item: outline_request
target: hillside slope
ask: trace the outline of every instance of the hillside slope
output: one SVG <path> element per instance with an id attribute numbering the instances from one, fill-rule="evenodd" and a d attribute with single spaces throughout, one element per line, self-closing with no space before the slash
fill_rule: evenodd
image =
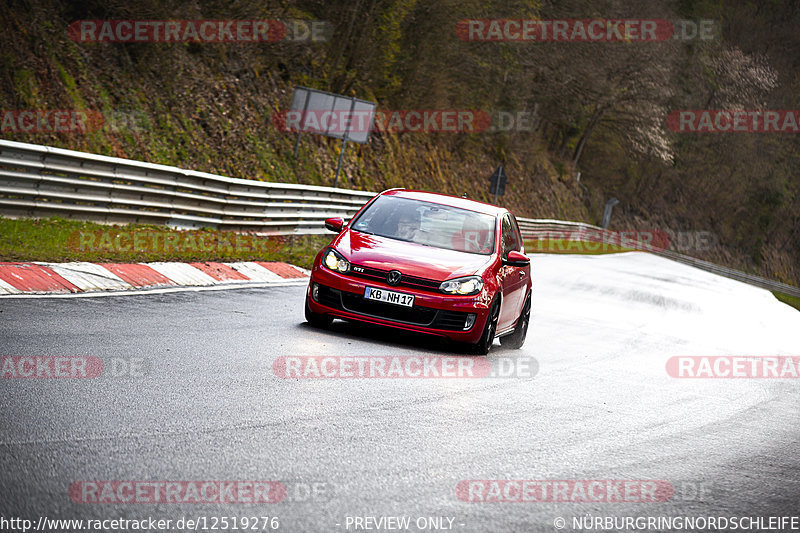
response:
<path id="1" fill-rule="evenodd" d="M 84 131 L 15 131 L 4 124 L 2 138 L 148 161 L 248 179 L 331 186 L 341 142 L 304 134 L 297 160 L 292 157 L 295 135 L 276 129 L 273 116 L 288 107 L 294 85 L 306 85 L 378 101 L 380 109 L 482 109 L 491 115 L 500 110 L 541 110 L 542 118 L 531 131 L 491 131 L 476 133 L 374 133 L 367 145 L 348 144 L 340 186 L 369 190 L 405 187 L 452 193 L 489 201 L 488 176 L 503 161 L 511 181 L 501 202 L 522 216 L 600 222 L 605 201 L 616 195 L 623 201 L 614 214 L 612 228 L 707 232 L 718 236 L 714 248 L 682 251 L 791 283 L 800 283 L 795 232 L 783 232 L 772 242 L 767 235 L 776 223 L 772 212 L 760 237 L 738 223 L 725 204 L 697 194 L 703 183 L 678 191 L 673 186 L 682 176 L 656 160 L 631 156 L 624 137 L 600 126 L 586 146 L 581 164 L 575 165 L 587 134 L 585 113 L 589 104 L 570 94 L 525 93 L 522 88 L 537 87 L 535 79 L 523 78 L 525 63 L 518 49 L 459 42 L 451 33 L 454 20 L 489 9 L 483 2 L 445 2 L 433 8 L 414 1 L 330 2 L 236 3 L 224 6 L 210 0 L 166 6 L 154 0 L 132 5 L 119 2 L 13 1 L 0 16 L 0 107 L 4 112 L 80 110 L 95 118 Z M 206 43 L 90 43 L 73 41 L 67 30 L 72 22 L 86 19 L 323 19 L 332 28 L 329 40 L 318 42 Z M 538 2 L 499 2 L 490 3 L 501 12 L 534 15 L 543 9 Z M 789 209 L 789 199 L 770 204 L 769 188 L 756 206 L 741 206 L 748 213 L 762 209 Z M 561 101 L 558 114 L 552 104 Z M 709 212 L 718 207 L 722 215 Z"/>

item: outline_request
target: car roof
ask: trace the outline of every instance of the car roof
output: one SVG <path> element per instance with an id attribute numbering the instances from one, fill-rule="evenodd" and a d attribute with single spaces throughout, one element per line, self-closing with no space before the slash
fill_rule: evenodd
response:
<path id="1" fill-rule="evenodd" d="M 381 195 L 392 196 L 441 204 L 464 209 L 495 216 L 507 212 L 507 209 L 490 204 L 466 198 L 443 194 L 417 190 L 397 189 L 391 189 L 381 193 Z"/>

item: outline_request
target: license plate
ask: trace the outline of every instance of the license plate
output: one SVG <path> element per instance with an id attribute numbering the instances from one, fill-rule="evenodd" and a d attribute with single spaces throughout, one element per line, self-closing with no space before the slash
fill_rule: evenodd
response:
<path id="1" fill-rule="evenodd" d="M 366 287 L 364 297 L 369 300 L 380 301 L 407 307 L 413 307 L 414 300 L 415 296 L 387 290 L 369 287 Z"/>

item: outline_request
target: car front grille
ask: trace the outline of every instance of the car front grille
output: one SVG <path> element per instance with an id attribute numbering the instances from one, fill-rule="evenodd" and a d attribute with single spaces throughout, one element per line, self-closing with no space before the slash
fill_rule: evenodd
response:
<path id="1" fill-rule="evenodd" d="M 410 276 L 403 274 L 400 283 L 396 286 L 401 287 L 407 287 L 429 292 L 434 292 L 439 293 L 439 287 L 442 281 L 438 281 L 414 276 Z M 347 275 L 386 283 L 387 276 L 390 271 L 353 264 Z"/>
<path id="2" fill-rule="evenodd" d="M 335 289 L 320 284 L 317 301 L 321 304 L 334 309 L 345 311 L 355 314 L 437 329 L 460 331 L 464 328 L 468 313 L 464 312 L 442 310 L 416 305 L 408 307 L 364 299 L 363 295 Z"/>
<path id="3" fill-rule="evenodd" d="M 435 309 L 420 306 L 406 307 L 377 301 L 367 300 L 361 295 L 348 292 L 341 292 L 344 309 L 355 313 L 378 317 L 396 321 L 419 325 L 428 326 L 432 323 L 436 315 Z"/>

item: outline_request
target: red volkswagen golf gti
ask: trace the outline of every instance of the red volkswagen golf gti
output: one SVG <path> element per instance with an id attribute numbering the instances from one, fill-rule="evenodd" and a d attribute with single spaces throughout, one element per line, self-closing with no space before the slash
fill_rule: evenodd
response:
<path id="1" fill-rule="evenodd" d="M 347 225 L 341 218 L 327 219 L 325 227 L 338 233 L 337 237 L 316 256 L 306 298 L 305 317 L 313 327 L 328 327 L 334 318 L 364 322 L 441 336 L 472 344 L 477 353 L 487 354 L 497 336 L 502 344 L 518 349 L 524 343 L 530 318 L 532 285 L 529 259 L 525 256 L 520 232 L 514 215 L 505 209 L 473 200 L 428 192 L 393 189 L 379 194 L 367 203 Z"/>

